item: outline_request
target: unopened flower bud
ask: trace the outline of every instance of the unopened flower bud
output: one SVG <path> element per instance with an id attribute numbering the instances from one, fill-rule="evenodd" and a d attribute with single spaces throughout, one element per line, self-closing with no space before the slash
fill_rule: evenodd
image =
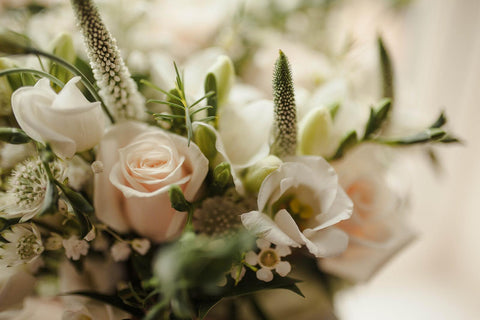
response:
<path id="1" fill-rule="evenodd" d="M 233 64 L 230 58 L 226 54 L 218 57 L 214 65 L 212 65 L 208 71 L 208 73 L 214 74 L 216 85 L 217 104 L 220 106 L 227 102 L 229 93 L 234 81 L 235 72 Z"/>
<path id="2" fill-rule="evenodd" d="M 299 139 L 298 150 L 300 154 L 309 155 L 320 155 L 324 156 L 330 153 L 330 138 L 332 126 L 332 120 L 330 111 L 326 108 L 317 108 L 308 113 L 299 125 Z"/>
<path id="3" fill-rule="evenodd" d="M 226 162 L 223 162 L 216 166 L 213 172 L 214 182 L 215 185 L 221 188 L 223 188 L 227 186 L 231 181 L 232 183 L 232 177 L 230 164 Z"/>
<path id="4" fill-rule="evenodd" d="M 188 201 L 185 198 L 183 193 L 181 189 L 178 185 L 171 185 L 168 192 L 172 208 L 173 208 L 178 211 L 183 212 L 188 211 L 190 205 Z"/>
<path id="5" fill-rule="evenodd" d="M 216 135 L 211 129 L 206 126 L 202 125 L 198 125 L 195 130 L 194 137 L 194 141 L 208 160 L 212 164 L 217 154 L 217 150 L 215 146 L 216 142 Z"/>
<path id="6" fill-rule="evenodd" d="M 15 54 L 24 54 L 29 52 L 30 46 L 30 41 L 27 37 L 23 35 L 7 29 L 0 29 L 0 53 L 10 54 L 14 55 Z"/>
<path id="7" fill-rule="evenodd" d="M 247 191 L 253 193 L 258 192 L 263 181 L 269 174 L 279 168 L 282 162 L 277 156 L 270 155 L 254 164 L 252 167 L 248 168 L 244 177 L 244 185 Z"/>
<path id="8" fill-rule="evenodd" d="M 103 162 L 96 160 L 98 161 L 94 161 L 91 165 L 92 170 L 95 174 L 102 173 L 104 171 L 104 167 Z"/>
<path id="9" fill-rule="evenodd" d="M 52 233 L 50 237 L 48 238 L 47 239 L 45 243 L 45 249 L 48 250 L 52 251 L 53 250 L 58 250 L 62 248 L 62 243 L 63 239 L 60 235 L 56 233 Z"/>

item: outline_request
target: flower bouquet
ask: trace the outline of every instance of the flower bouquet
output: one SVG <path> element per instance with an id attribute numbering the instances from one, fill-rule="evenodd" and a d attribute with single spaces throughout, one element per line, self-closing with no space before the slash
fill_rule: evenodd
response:
<path id="1" fill-rule="evenodd" d="M 4 29 L 0 36 L 0 51 L 13 59 L 0 59 L 1 128 L 0 263 L 0 319 L 202 319 L 269 318 L 267 309 L 273 289 L 285 289 L 304 297 L 304 287 L 315 296 L 315 317 L 333 317 L 332 301 L 335 291 L 370 278 L 390 257 L 412 240 L 414 234 L 403 220 L 404 193 L 400 191 L 390 170 L 395 156 L 394 147 L 450 143 L 459 141 L 445 130 L 446 117 L 442 114 L 424 129 L 393 137 L 393 70 L 388 51 L 380 37 L 377 44 L 382 86 L 381 95 L 362 117 L 359 112 L 362 101 L 343 99 L 345 86 L 339 82 L 321 83 L 312 88 L 296 87 L 292 77 L 296 65 L 290 65 L 287 50 L 281 50 L 270 64 L 273 71 L 272 95 L 264 94 L 234 72 L 246 59 L 215 53 L 182 66 L 169 61 L 169 68 L 152 67 L 145 77 L 132 77 L 114 40 L 92 0 L 71 0 L 71 8 L 85 42 L 88 59 L 77 53 L 72 36 L 63 34 L 45 51 L 23 34 Z M 36 67 L 30 67 L 28 57 L 36 57 Z M 245 50 L 253 40 L 245 36 Z"/>

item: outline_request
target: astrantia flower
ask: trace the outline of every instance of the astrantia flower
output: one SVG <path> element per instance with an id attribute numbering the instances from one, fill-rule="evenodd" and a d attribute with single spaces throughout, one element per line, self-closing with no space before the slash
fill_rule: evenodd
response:
<path id="1" fill-rule="evenodd" d="M 330 226 L 349 218 L 352 213 L 353 204 L 338 183 L 338 178 L 333 168 L 322 157 L 305 156 L 287 158 L 285 162 L 265 179 L 260 188 L 258 198 L 258 211 L 252 211 L 241 215 L 243 225 L 248 229 L 256 232 L 263 238 L 277 245 L 296 247 L 306 246 L 309 251 L 317 257 L 325 257 L 341 253 L 347 248 L 348 236 L 342 231 Z"/>
<path id="2" fill-rule="evenodd" d="M 78 237 L 74 235 L 69 238 L 70 239 L 65 239 L 62 241 L 63 247 L 64 247 L 66 256 L 74 261 L 79 260 L 81 255 L 87 255 L 89 249 L 89 245 L 87 241 L 78 239 Z"/>
<path id="3" fill-rule="evenodd" d="M 245 261 L 252 266 L 260 265 L 260 269 L 257 270 L 256 275 L 258 279 L 267 282 L 273 280 L 273 275 L 272 270 L 275 270 L 280 276 L 285 277 L 291 270 L 291 266 L 289 262 L 280 259 L 292 253 L 288 246 L 277 246 L 273 249 L 270 242 L 264 239 L 257 239 L 257 245 L 260 250 L 258 254 L 252 251 L 248 252 L 245 257 Z"/>
<path id="4" fill-rule="evenodd" d="M 0 258 L 1 264 L 7 267 L 10 267 L 31 262 L 41 254 L 44 250 L 40 234 L 37 228 L 32 224 L 21 224 L 10 227 L 12 229 L 2 233 L 2 237 L 9 242 L 0 246 Z"/>
<path id="5" fill-rule="evenodd" d="M 249 199 L 234 199 L 234 197 L 224 196 L 225 197 L 216 196 L 208 199 L 202 202 L 202 207 L 196 210 L 194 216 L 194 225 L 195 229 L 202 233 L 213 236 L 221 236 L 233 233 L 241 226 L 241 221 L 240 216 L 241 214 L 253 209 L 256 205 Z"/>
<path id="6" fill-rule="evenodd" d="M 42 163 L 39 159 L 32 159 L 17 165 L 14 170 L 9 182 L 9 186 L 5 195 L 6 199 L 5 204 L 0 207 L 1 211 L 12 217 L 17 217 L 22 216 L 21 221 L 26 221 L 34 217 L 41 209 L 44 200 L 48 182 L 48 177 Z M 58 180 L 62 180 L 64 176 L 64 165 L 59 161 L 50 162 L 50 167 L 53 177 Z"/>

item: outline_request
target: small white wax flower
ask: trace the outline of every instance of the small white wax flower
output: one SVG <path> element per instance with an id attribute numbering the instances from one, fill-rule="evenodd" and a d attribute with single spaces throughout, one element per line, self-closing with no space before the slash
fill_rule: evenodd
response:
<path id="1" fill-rule="evenodd" d="M 249 264 L 253 266 L 258 264 L 261 268 L 256 273 L 257 278 L 262 281 L 269 282 L 273 280 L 273 275 L 272 270 L 275 270 L 280 276 L 285 277 L 291 270 L 291 266 L 289 262 L 280 259 L 292 253 L 288 246 L 277 246 L 274 248 L 271 247 L 272 244 L 268 241 L 264 239 L 257 239 L 257 245 L 260 250 L 258 254 L 252 251 L 248 252 L 245 257 L 245 261 Z"/>
<path id="2" fill-rule="evenodd" d="M 128 243 L 126 242 L 121 241 L 117 241 L 111 248 L 110 250 L 113 260 L 117 262 L 124 261 L 128 259 L 131 253 L 131 249 Z"/>
<path id="3" fill-rule="evenodd" d="M 55 233 L 51 233 L 50 237 L 48 238 L 47 239 L 45 243 L 45 249 L 48 250 L 52 251 L 54 250 L 58 250 L 63 247 L 62 246 L 63 239 L 59 234 Z"/>
<path id="4" fill-rule="evenodd" d="M 95 239 L 96 235 L 96 230 L 94 226 L 92 226 L 92 228 L 83 239 L 87 241 L 91 241 Z"/>
<path id="5" fill-rule="evenodd" d="M 11 230 L 2 233 L 3 238 L 8 241 L 0 247 L 0 257 L 2 258 L 0 261 L 2 266 L 9 267 L 32 262 L 36 258 L 40 256 L 44 249 L 38 229 L 32 224 L 19 224 L 11 227 Z"/>
<path id="6" fill-rule="evenodd" d="M 246 270 L 244 266 L 239 264 L 232 266 L 230 273 L 231 276 L 235 281 L 237 283 L 242 280 L 246 272 Z"/>
<path id="7" fill-rule="evenodd" d="M 97 160 L 92 163 L 91 166 L 92 171 L 96 174 L 101 173 L 104 171 L 104 166 L 102 161 Z"/>
<path id="8" fill-rule="evenodd" d="M 70 238 L 62 241 L 63 247 L 64 247 L 66 256 L 74 261 L 79 260 L 81 255 L 87 255 L 89 249 L 89 245 L 87 241 L 78 239 L 78 237 L 74 235 L 73 234 Z"/>
<path id="9" fill-rule="evenodd" d="M 147 239 L 140 239 L 136 238 L 131 241 L 131 245 L 133 249 L 137 252 L 142 255 L 144 255 L 147 253 L 151 246 L 150 241 Z"/>

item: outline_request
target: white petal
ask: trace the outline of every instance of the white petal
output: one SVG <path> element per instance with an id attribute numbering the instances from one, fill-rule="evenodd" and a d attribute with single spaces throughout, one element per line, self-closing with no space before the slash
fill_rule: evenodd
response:
<path id="1" fill-rule="evenodd" d="M 285 277 L 291 270 L 291 266 L 289 262 L 285 261 L 280 261 L 277 265 L 275 269 L 275 270 L 280 276 Z"/>
<path id="2" fill-rule="evenodd" d="M 254 232 L 258 234 L 262 237 L 271 242 L 277 245 L 282 245 L 296 247 L 300 247 L 301 245 L 292 239 L 280 229 L 277 225 L 271 218 L 264 214 L 257 211 L 252 211 L 241 215 L 242 222 L 246 229 Z"/>
<path id="3" fill-rule="evenodd" d="M 291 239 L 297 243 L 301 244 L 305 244 L 305 241 L 303 235 L 299 229 L 295 221 L 288 211 L 282 208 L 275 216 L 274 220 L 280 230 L 281 230 Z M 277 243 L 273 242 L 278 245 L 282 245 L 281 243 Z"/>
<path id="4" fill-rule="evenodd" d="M 271 243 L 268 241 L 264 239 L 260 238 L 256 240 L 257 247 L 262 250 L 265 249 L 271 248 L 270 247 Z"/>
<path id="5" fill-rule="evenodd" d="M 348 237 L 346 233 L 336 228 L 330 227 L 330 228 L 314 232 L 310 232 L 304 238 L 307 248 L 312 254 L 318 258 L 323 257 L 327 257 L 337 255 L 343 252 L 347 248 L 348 242 Z"/>
<path id="6" fill-rule="evenodd" d="M 245 258 L 245 262 L 249 264 L 250 265 L 254 266 L 258 264 L 258 256 L 255 252 L 251 251 L 250 251 L 246 253 Z"/>
<path id="7" fill-rule="evenodd" d="M 277 254 L 281 257 L 283 257 L 287 256 L 291 254 L 291 250 L 290 247 L 286 246 L 277 246 L 275 250 L 276 250 Z"/>
<path id="8" fill-rule="evenodd" d="M 256 273 L 257 278 L 265 282 L 269 282 L 273 280 L 273 274 L 271 270 L 264 268 L 260 268 Z"/>
<path id="9" fill-rule="evenodd" d="M 339 185 L 337 188 L 337 194 L 335 199 L 332 205 L 328 211 L 321 214 L 316 217 L 316 219 L 320 224 L 319 226 L 314 228 L 314 230 L 319 230 L 333 225 L 343 220 L 350 218 L 352 214 L 353 210 L 353 202 Z"/>

